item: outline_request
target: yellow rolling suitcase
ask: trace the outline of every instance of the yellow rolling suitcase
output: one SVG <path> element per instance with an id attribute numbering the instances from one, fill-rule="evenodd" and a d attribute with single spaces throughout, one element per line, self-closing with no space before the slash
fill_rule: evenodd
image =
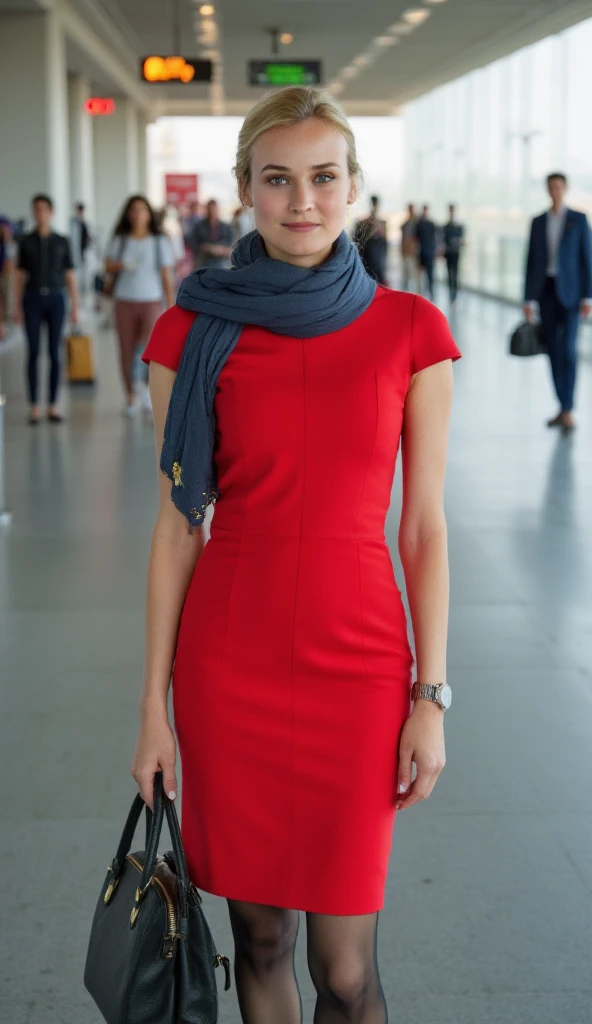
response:
<path id="1" fill-rule="evenodd" d="M 95 384 L 95 376 L 92 341 L 91 337 L 73 329 L 67 339 L 68 373 L 68 381 L 72 384 Z"/>

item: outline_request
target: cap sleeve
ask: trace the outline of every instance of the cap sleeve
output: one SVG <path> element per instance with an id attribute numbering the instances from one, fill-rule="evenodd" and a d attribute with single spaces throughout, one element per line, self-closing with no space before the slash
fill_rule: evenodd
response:
<path id="1" fill-rule="evenodd" d="M 434 364 L 449 359 L 455 361 L 461 357 L 461 353 L 454 340 L 447 320 L 443 313 L 433 304 L 420 296 L 416 296 L 413 303 L 411 330 L 411 371 L 412 375 Z"/>
<path id="2" fill-rule="evenodd" d="M 175 304 L 158 317 L 142 357 L 143 361 L 148 364 L 153 361 L 177 371 L 187 336 L 196 315 L 193 311 L 185 310 Z"/>

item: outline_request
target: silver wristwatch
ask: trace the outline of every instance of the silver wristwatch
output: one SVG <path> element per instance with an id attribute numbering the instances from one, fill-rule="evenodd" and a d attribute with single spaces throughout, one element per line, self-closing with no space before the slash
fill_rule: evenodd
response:
<path id="1" fill-rule="evenodd" d="M 414 702 L 418 699 L 426 699 L 437 703 L 443 711 L 447 710 L 451 704 L 451 689 L 449 685 L 445 683 L 433 684 L 424 684 L 416 681 L 411 688 L 411 698 Z"/>

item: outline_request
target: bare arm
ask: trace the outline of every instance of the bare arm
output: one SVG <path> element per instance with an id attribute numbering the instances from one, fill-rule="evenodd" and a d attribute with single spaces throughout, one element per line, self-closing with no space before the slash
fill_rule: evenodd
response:
<path id="1" fill-rule="evenodd" d="M 156 771 L 162 768 L 166 792 L 177 792 L 175 773 L 176 744 L 168 720 L 167 698 L 173 667 L 180 619 L 188 588 L 205 540 L 203 527 L 190 534 L 186 520 L 170 500 L 171 482 L 160 470 L 160 459 L 166 416 L 175 375 L 170 369 L 155 363 L 150 363 L 150 390 L 154 417 L 159 495 L 159 508 L 153 532 L 147 583 L 145 667 L 143 692 L 140 699 L 141 725 L 139 738 L 131 770 L 147 803 L 152 806 L 153 778 Z"/>
<path id="2" fill-rule="evenodd" d="M 414 376 L 406 400 L 403 431 L 403 506 L 399 534 L 399 550 L 404 571 L 415 642 L 418 681 L 428 683 L 446 682 L 446 655 L 449 601 L 449 577 L 446 526 L 443 503 L 444 484 L 453 383 L 451 360 L 445 360 L 423 370 Z M 418 699 L 404 730 L 401 743 L 400 780 L 410 787 L 412 758 L 417 764 L 417 778 L 404 803 L 405 807 L 429 795 L 444 764 L 443 712 L 436 703 Z"/>
<path id="3" fill-rule="evenodd" d="M 65 275 L 66 285 L 70 301 L 70 316 L 73 323 L 75 324 L 78 319 L 78 294 L 76 276 L 75 270 L 70 269 L 65 271 Z"/>
<path id="4" fill-rule="evenodd" d="M 105 259 L 105 271 L 110 274 L 114 274 L 122 271 L 126 268 L 124 264 L 121 260 Z"/>
<path id="5" fill-rule="evenodd" d="M 175 303 L 174 286 L 171 268 L 167 267 L 161 267 L 161 275 L 166 305 L 168 309 Z"/>
<path id="6" fill-rule="evenodd" d="M 21 323 L 23 318 L 22 311 L 22 297 L 28 275 L 27 271 L 18 268 L 15 274 L 15 278 L 13 298 L 13 319 L 15 323 Z"/>

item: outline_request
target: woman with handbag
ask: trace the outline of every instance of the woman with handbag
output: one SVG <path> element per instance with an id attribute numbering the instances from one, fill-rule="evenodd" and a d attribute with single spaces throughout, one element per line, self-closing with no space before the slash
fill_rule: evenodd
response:
<path id="1" fill-rule="evenodd" d="M 134 416 L 138 409 L 133 380 L 133 369 L 136 352 L 145 346 L 154 325 L 163 308 L 163 300 L 170 308 L 174 301 L 174 287 L 172 273 L 174 257 L 170 240 L 160 232 L 155 213 L 145 196 L 135 195 L 127 199 L 117 224 L 105 261 L 106 281 L 102 291 L 115 299 L 115 321 L 119 344 L 121 372 L 126 395 L 125 415 Z M 150 411 L 149 393 L 145 379 L 141 401 L 144 410 Z"/>
<path id="2" fill-rule="evenodd" d="M 173 673 L 173 710 L 183 772 L 182 833 L 191 880 L 199 889 L 226 897 L 235 941 L 235 977 L 243 1021 L 300 1024 L 303 1012 L 293 965 L 300 910 L 306 913 L 308 963 L 317 995 L 315 1024 L 383 1024 L 388 1018 L 376 960 L 378 914 L 382 910 L 395 811 L 429 797 L 444 762 L 443 711 L 451 701 L 445 677 L 448 589 L 447 545 L 442 496 L 452 389 L 452 361 L 460 356 L 443 315 L 425 299 L 379 286 L 367 275 L 344 229 L 348 206 L 355 201 L 361 175 L 351 128 L 335 99 L 317 89 L 294 87 L 264 98 L 249 112 L 240 131 L 235 171 L 241 200 L 253 212 L 257 229 L 236 243 L 231 269 L 199 269 L 184 279 L 174 306 L 159 318 L 143 357 L 149 365 L 159 471 L 159 508 L 153 537 L 147 588 L 147 648 L 140 731 L 131 771 L 147 804 L 151 805 L 154 774 L 162 770 L 165 793 L 176 799 L 176 739 L 167 715 L 167 694 Z M 403 438 L 404 499 L 399 538 L 415 636 L 418 680 L 412 691 L 407 622 L 383 530 L 401 434 Z M 217 500 L 208 543 L 203 533 L 207 506 Z"/>

